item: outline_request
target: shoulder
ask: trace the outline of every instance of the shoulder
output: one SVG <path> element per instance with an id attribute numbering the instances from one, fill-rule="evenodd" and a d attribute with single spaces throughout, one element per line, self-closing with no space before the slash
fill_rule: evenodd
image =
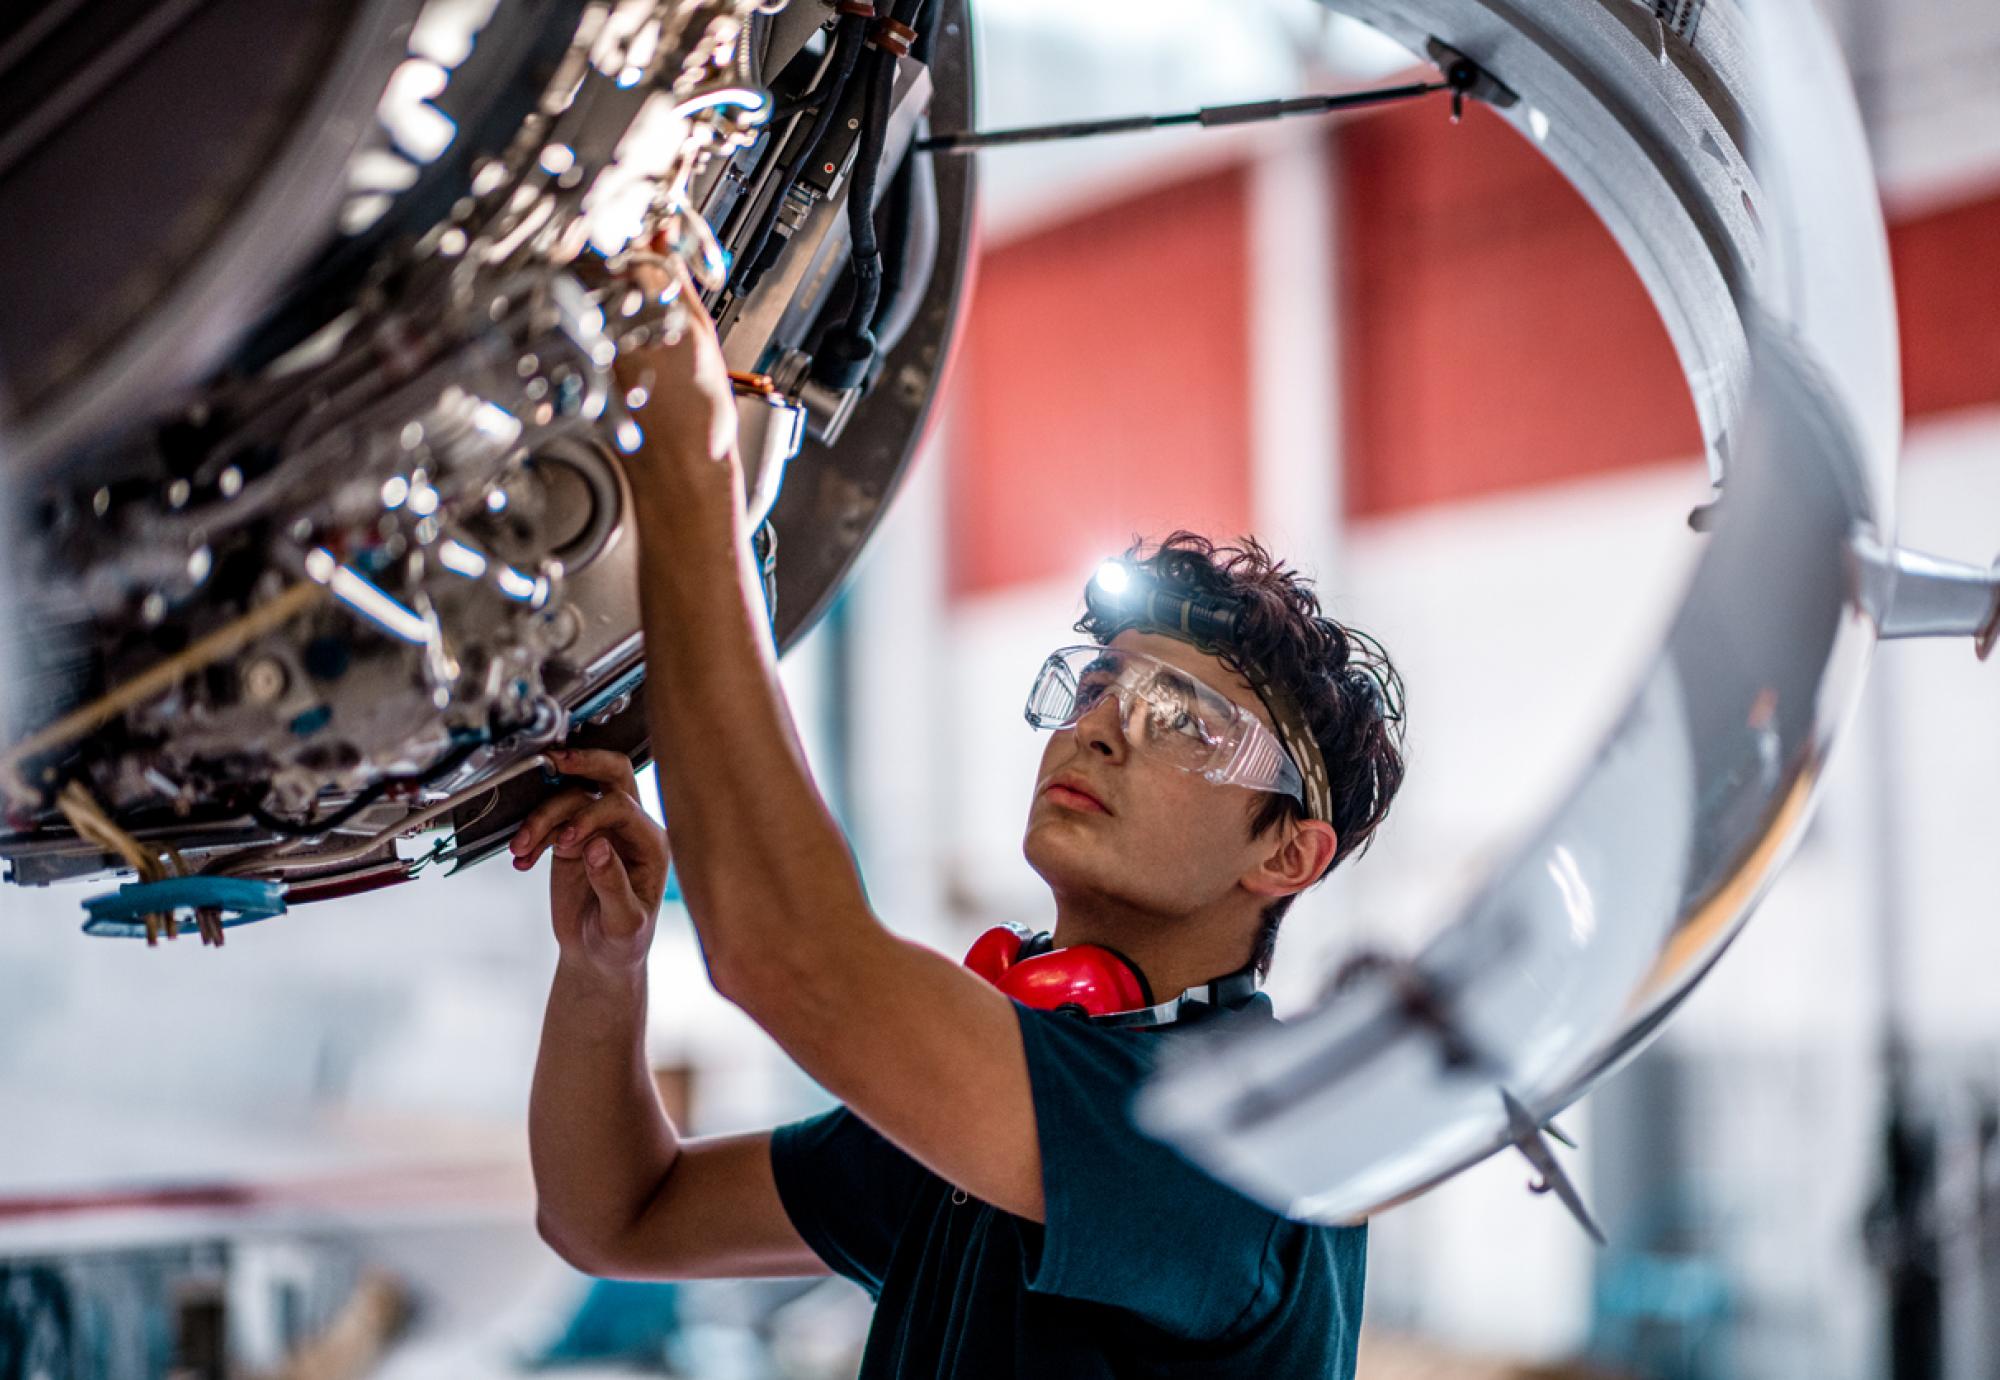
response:
<path id="1" fill-rule="evenodd" d="M 1024 1053 L 1038 1109 L 1051 1096 L 1063 1092 L 1092 1099 L 1100 1114 L 1120 1121 L 1133 1130 L 1130 1104 L 1158 1066 L 1208 1041 L 1271 1026 L 1274 1020 L 1269 1000 L 1260 993 L 1244 1005 L 1225 1011 L 1204 1013 L 1163 1028 L 1121 1027 L 1095 1022 L 1072 1012 L 1048 1012 L 1016 1003 Z"/>
<path id="2" fill-rule="evenodd" d="M 1091 1019 L 1072 1012 L 1049 1012 L 1014 1003 L 1025 1036 L 1073 1049 L 1097 1051 L 1106 1057 L 1149 1067 L 1163 1050 L 1190 1042 L 1278 1025 L 1269 997 L 1260 992 L 1234 1007 L 1221 1010 L 1197 1009 L 1177 1022 L 1163 1027 L 1125 1027 Z"/>

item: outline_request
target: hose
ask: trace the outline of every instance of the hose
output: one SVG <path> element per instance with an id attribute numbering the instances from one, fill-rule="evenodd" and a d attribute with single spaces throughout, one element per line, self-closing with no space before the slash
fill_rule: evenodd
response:
<path id="1" fill-rule="evenodd" d="M 833 61 L 815 90 L 824 87 L 825 95 L 798 151 L 781 167 L 769 199 L 743 255 L 737 261 L 730 289 L 739 294 L 750 291 L 761 272 L 760 263 L 781 210 L 798 178 L 831 129 L 865 45 L 867 18 L 843 13 L 836 29 Z"/>

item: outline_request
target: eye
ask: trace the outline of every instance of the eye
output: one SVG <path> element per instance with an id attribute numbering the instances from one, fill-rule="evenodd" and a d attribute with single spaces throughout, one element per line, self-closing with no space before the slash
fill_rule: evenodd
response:
<path id="1" fill-rule="evenodd" d="M 1147 697 L 1155 712 L 1150 717 L 1157 733 L 1179 733 L 1198 740 L 1207 741 L 1196 711 L 1196 694 L 1193 686 L 1181 677 L 1163 674 L 1155 678 Z"/>
<path id="2" fill-rule="evenodd" d="M 1087 669 L 1080 679 L 1075 694 L 1075 702 L 1079 716 L 1094 707 L 1115 684 L 1116 678 L 1108 668 L 1104 668 L 1101 663 L 1094 663 L 1092 667 Z"/>

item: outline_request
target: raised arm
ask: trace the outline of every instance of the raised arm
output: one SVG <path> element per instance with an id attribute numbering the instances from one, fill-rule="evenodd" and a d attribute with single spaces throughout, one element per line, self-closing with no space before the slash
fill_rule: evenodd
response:
<path id="1" fill-rule="evenodd" d="M 643 1054 L 647 995 L 645 959 L 653 934 L 668 861 L 667 838 L 642 811 L 630 762 L 617 752 L 559 753 L 563 771 L 601 783 L 603 794 L 571 789 L 549 799 L 526 820 L 513 843 L 517 869 L 552 849 L 551 908 L 561 955 L 550 994 L 531 1094 L 529 1128 L 540 1232 L 565 1259 L 590 1273 L 639 1279 L 821 1274 L 826 1268 L 800 1239 L 779 1200 L 770 1168 L 768 1134 L 682 1141 L 660 1104 Z"/>
<path id="2" fill-rule="evenodd" d="M 646 708 L 666 816 L 673 822 L 678 875 L 716 987 L 755 1019 L 805 1070 L 883 1136 L 941 1177 L 988 1203 L 1032 1219 L 1043 1216 L 1041 1162 L 1026 1057 L 1012 1002 L 958 964 L 889 933 L 869 909 L 845 841 L 810 778 L 776 675 L 775 658 L 743 523 L 742 477 L 734 443 L 735 404 L 712 326 L 694 303 L 692 324 L 675 344 L 618 360 L 623 386 L 646 397 L 637 417 L 645 439 L 628 462 L 641 548 L 641 600 L 648 657 Z"/>

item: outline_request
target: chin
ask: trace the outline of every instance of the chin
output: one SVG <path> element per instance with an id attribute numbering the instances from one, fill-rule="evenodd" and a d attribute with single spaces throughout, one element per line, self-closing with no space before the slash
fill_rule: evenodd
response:
<path id="1" fill-rule="evenodd" d="M 1074 822 L 1059 816 L 1031 820 L 1024 836 L 1022 854 L 1032 869 L 1055 891 L 1121 891 L 1118 878 L 1106 874 L 1117 870 L 1115 851 L 1106 840 L 1074 827 Z"/>

